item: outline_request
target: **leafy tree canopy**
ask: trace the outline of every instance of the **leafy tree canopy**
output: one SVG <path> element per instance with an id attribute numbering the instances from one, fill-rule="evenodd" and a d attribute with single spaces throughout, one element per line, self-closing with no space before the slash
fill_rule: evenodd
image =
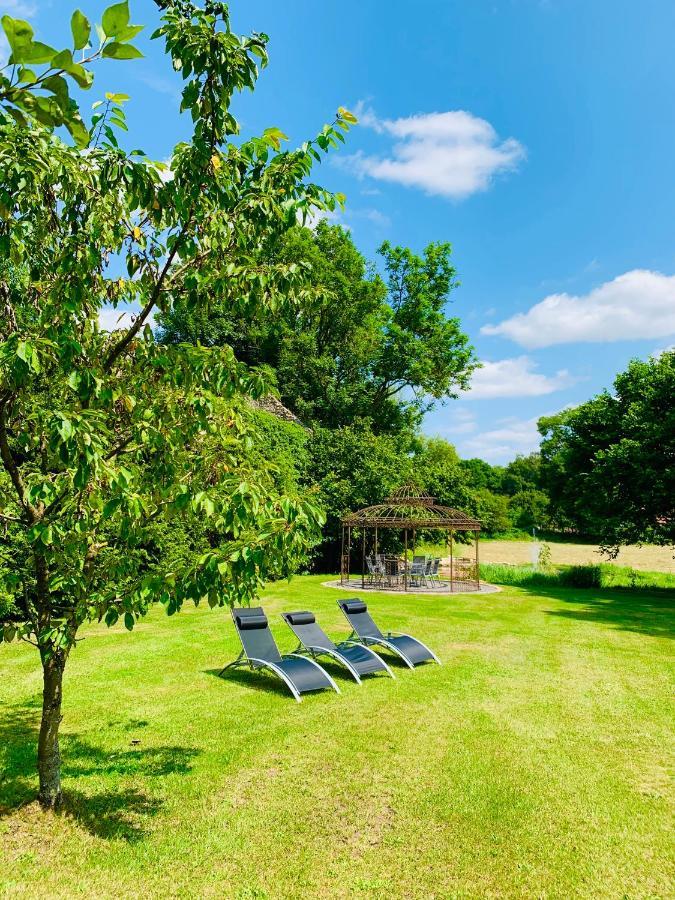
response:
<path id="1" fill-rule="evenodd" d="M 539 421 L 539 429 L 542 435 L 542 477 L 550 495 L 552 513 L 557 523 L 597 537 L 610 552 L 616 552 L 621 544 L 646 542 L 663 545 L 675 543 L 675 357 L 675 350 L 645 361 L 634 360 L 615 380 L 613 393 L 606 391 L 578 407 Z"/>
<path id="2" fill-rule="evenodd" d="M 253 427 L 247 399 L 267 390 L 263 376 L 237 360 L 229 347 L 157 344 L 147 323 L 155 309 L 168 313 L 178 298 L 188 308 L 227 301 L 243 316 L 263 317 L 302 304 L 304 287 L 297 265 L 266 253 L 304 215 L 334 207 L 337 199 L 308 180 L 314 160 L 342 139 L 355 118 L 345 109 L 310 142 L 296 150 L 280 151 L 283 133 L 275 127 L 250 140 L 232 140 L 239 130 L 229 106 L 236 91 L 254 87 L 260 67 L 267 64 L 266 35 L 240 37 L 231 31 L 227 5 L 217 1 L 166 0 L 157 33 L 184 80 L 181 108 L 193 118 L 192 136 L 173 150 L 168 173 L 138 150 L 123 150 L 116 136 L 124 130 L 123 95 L 107 94 L 87 125 L 66 91 L 66 75 L 86 88 L 93 79 L 89 63 L 98 56 L 132 60 L 138 54 L 128 42 L 136 32 L 126 2 L 113 4 L 103 14 L 94 51 L 86 16 L 73 15 L 73 50 L 58 52 L 35 41 L 30 24 L 6 15 L 1 22 L 13 53 L 0 81 L 0 257 L 12 261 L 0 273 L 0 518 L 6 530 L 2 542 L 20 562 L 2 575 L 3 638 L 28 640 L 38 648 L 44 672 L 43 711 L 38 750 L 41 801 L 48 808 L 61 800 L 58 736 L 63 672 L 81 625 L 91 618 L 132 628 L 151 602 L 160 600 L 172 614 L 187 600 L 217 605 L 252 600 L 269 570 L 289 570 L 315 534 L 322 516 L 308 500 L 288 495 L 253 466 L 249 452 Z M 207 522 L 210 530 L 174 558 L 149 568 L 146 551 L 162 524 L 175 519 Z M 130 328 L 108 334 L 98 326 L 102 306 L 128 304 L 139 310 Z M 60 125 L 71 130 L 76 146 L 61 138 Z M 42 75 L 27 66 L 46 65 Z"/>
<path id="3" fill-rule="evenodd" d="M 294 266 L 305 276 L 302 308 L 289 308 L 277 318 L 242 316 L 231 298 L 207 311 L 197 312 L 181 302 L 160 319 L 165 342 L 193 341 L 212 346 L 229 342 L 238 358 L 250 364 L 269 366 L 275 371 L 281 399 L 307 424 L 315 422 L 329 429 L 351 424 L 357 419 L 368 420 L 376 433 L 413 429 L 434 401 L 454 396 L 465 387 L 476 364 L 474 353 L 456 318 L 448 318 L 443 310 L 456 283 L 448 244 L 431 244 L 421 258 L 405 248 L 382 245 L 385 279 L 381 278 L 359 253 L 348 231 L 321 221 L 315 229 L 296 228 L 286 234 L 272 253 L 276 262 Z"/>

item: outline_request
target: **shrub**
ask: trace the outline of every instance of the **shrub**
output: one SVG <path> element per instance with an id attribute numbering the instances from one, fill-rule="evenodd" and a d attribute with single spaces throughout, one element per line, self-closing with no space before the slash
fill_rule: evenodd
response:
<path id="1" fill-rule="evenodd" d="M 563 569 L 559 574 L 559 582 L 562 586 L 584 588 L 598 588 L 602 587 L 602 569 L 600 565 L 577 565 Z"/>

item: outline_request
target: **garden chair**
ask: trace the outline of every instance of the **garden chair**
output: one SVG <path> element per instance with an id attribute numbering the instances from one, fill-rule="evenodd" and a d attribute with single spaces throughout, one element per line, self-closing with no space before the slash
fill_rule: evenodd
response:
<path id="1" fill-rule="evenodd" d="M 233 608 L 232 615 L 236 630 L 242 645 L 242 651 L 237 659 L 223 668 L 219 674 L 221 675 L 229 668 L 248 665 L 254 670 L 266 668 L 282 679 L 289 688 L 297 702 L 301 701 L 301 694 L 310 691 L 332 688 L 339 694 L 339 689 L 329 674 L 315 661 L 299 654 L 293 653 L 282 656 L 279 651 L 262 608 Z"/>
<path id="2" fill-rule="evenodd" d="M 440 586 L 439 574 L 440 558 L 430 558 L 427 562 L 425 575 L 426 581 L 432 585 Z"/>
<path id="3" fill-rule="evenodd" d="M 358 642 L 347 640 L 336 646 L 317 623 L 313 613 L 306 611 L 283 613 L 282 617 L 300 643 L 295 653 L 309 653 L 313 657 L 319 655 L 327 655 L 344 665 L 359 684 L 363 675 L 384 671 L 394 678 L 392 671 L 386 663 L 371 649 Z"/>
<path id="4" fill-rule="evenodd" d="M 426 566 L 427 568 L 426 556 L 414 556 L 412 562 L 410 569 L 410 575 L 411 583 L 424 584 L 426 585 Z"/>
<path id="5" fill-rule="evenodd" d="M 409 635 L 395 632 L 382 633 L 373 620 L 368 612 L 366 603 L 355 598 L 348 600 L 338 600 L 338 604 L 350 625 L 352 629 L 352 633 L 364 646 L 375 645 L 385 647 L 396 654 L 411 668 L 418 664 L 432 659 L 440 665 L 438 657 L 423 643 Z"/>
<path id="6" fill-rule="evenodd" d="M 366 557 L 367 574 L 368 582 L 371 584 L 381 582 L 382 574 L 381 570 L 377 562 L 374 562 L 371 557 Z"/>

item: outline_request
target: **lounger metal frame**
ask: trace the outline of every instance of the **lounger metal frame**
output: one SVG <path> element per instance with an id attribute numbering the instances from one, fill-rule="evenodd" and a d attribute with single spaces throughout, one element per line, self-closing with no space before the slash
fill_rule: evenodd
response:
<path id="1" fill-rule="evenodd" d="M 362 678 L 346 657 L 339 653 L 340 648 L 344 646 L 356 646 L 367 650 L 379 659 L 384 666 L 387 673 L 395 680 L 395 676 L 388 664 L 372 650 L 361 642 L 357 640 L 348 639 L 336 644 L 337 652 L 331 649 L 319 646 L 307 645 L 300 642 L 293 655 L 302 655 L 305 659 L 309 653 L 312 657 L 323 655 L 327 655 L 344 665 L 350 672 L 358 683 L 362 684 Z"/>
<path id="2" fill-rule="evenodd" d="M 441 661 L 433 651 L 428 646 L 418 639 L 406 633 L 390 631 L 386 633 L 385 638 L 380 638 L 368 636 L 360 637 L 353 627 L 350 622 L 352 628 L 352 632 L 349 639 L 350 643 L 359 643 L 366 647 L 370 644 L 384 646 L 402 659 L 407 664 L 409 668 L 414 669 L 415 665 L 402 651 L 387 639 L 392 637 L 399 636 L 407 637 L 416 642 L 426 649 L 437 664 L 441 665 Z M 346 612 L 338 601 L 341 610 L 349 623 L 349 619 Z"/>
<path id="3" fill-rule="evenodd" d="M 242 645 L 242 649 L 237 659 L 226 665 L 219 673 L 219 678 L 228 668 L 236 668 L 248 665 L 253 670 L 266 667 L 280 677 L 286 684 L 297 702 L 302 702 L 301 696 L 286 673 L 274 663 L 261 659 L 247 656 L 239 630 L 237 627 L 233 610 L 231 610 L 231 614 L 237 635 Z M 333 689 L 340 695 L 340 690 L 334 680 L 316 661 L 296 652 L 288 654 L 282 654 L 282 658 L 291 657 L 301 658 L 313 665 L 325 675 Z"/>

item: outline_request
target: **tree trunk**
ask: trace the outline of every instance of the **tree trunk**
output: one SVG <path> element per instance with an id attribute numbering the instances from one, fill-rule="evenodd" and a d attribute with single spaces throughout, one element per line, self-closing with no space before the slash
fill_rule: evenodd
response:
<path id="1" fill-rule="evenodd" d="M 66 658 L 64 651 L 55 651 L 47 658 L 43 657 L 43 704 L 38 746 L 39 800 L 44 809 L 57 809 L 62 803 L 61 783 L 61 761 L 58 734 L 61 721 L 62 691 L 62 681 Z"/>

